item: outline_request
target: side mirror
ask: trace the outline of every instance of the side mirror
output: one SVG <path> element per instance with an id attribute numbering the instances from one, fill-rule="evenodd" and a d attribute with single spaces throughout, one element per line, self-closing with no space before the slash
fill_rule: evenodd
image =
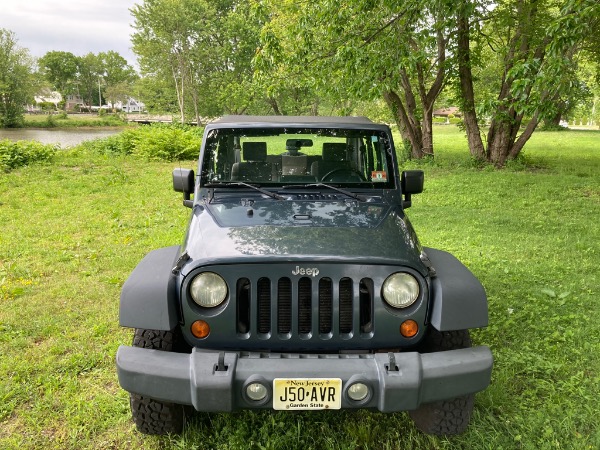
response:
<path id="1" fill-rule="evenodd" d="M 174 169 L 172 174 L 173 180 L 173 189 L 177 192 L 182 192 L 184 195 L 183 205 L 191 208 L 193 205 L 193 201 L 189 198 L 194 191 L 195 183 L 195 175 L 193 170 L 185 169 L 177 168 L 179 169 Z"/>
<path id="2" fill-rule="evenodd" d="M 421 170 L 407 170 L 402 172 L 401 177 L 401 186 L 402 192 L 404 196 L 403 204 L 403 208 L 407 208 L 411 206 L 411 194 L 418 194 L 423 192 L 424 180 L 424 172 Z"/>

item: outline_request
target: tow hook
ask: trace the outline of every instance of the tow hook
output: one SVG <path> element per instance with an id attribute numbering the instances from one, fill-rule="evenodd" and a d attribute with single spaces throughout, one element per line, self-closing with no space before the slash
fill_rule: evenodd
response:
<path id="1" fill-rule="evenodd" d="M 228 370 L 228 365 L 227 367 L 224 363 L 225 356 L 225 352 L 220 352 L 219 355 L 218 362 L 215 368 L 215 371 L 218 372 L 224 372 Z"/>
<path id="2" fill-rule="evenodd" d="M 399 367 L 397 366 L 394 353 L 390 352 L 388 354 L 389 362 L 386 366 L 386 370 L 389 372 L 399 372 Z"/>

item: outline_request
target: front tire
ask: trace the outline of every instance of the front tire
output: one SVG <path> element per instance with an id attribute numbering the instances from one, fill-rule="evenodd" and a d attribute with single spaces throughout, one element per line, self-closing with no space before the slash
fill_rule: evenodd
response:
<path id="1" fill-rule="evenodd" d="M 155 400 L 144 396 L 130 393 L 130 405 L 134 422 L 138 431 L 145 434 L 152 435 L 180 434 L 183 430 L 185 419 L 184 409 L 183 405 Z"/>
<path id="2" fill-rule="evenodd" d="M 409 411 L 409 415 L 418 429 L 427 434 L 440 435 L 455 435 L 464 432 L 469 425 L 474 405 L 474 394 L 434 402 L 422 405 L 414 411 Z M 430 328 L 429 333 L 419 348 L 420 353 L 427 353 L 472 347 L 468 330 L 447 331 L 443 332 Z"/>
<path id="3" fill-rule="evenodd" d="M 130 403 L 133 420 L 138 431 L 145 434 L 154 435 L 179 434 L 183 431 L 185 420 L 185 409 L 184 405 L 156 400 L 142 395 L 130 393 Z M 185 352 L 185 344 L 181 336 L 171 331 L 136 329 L 133 341 L 133 346 L 164 351 Z"/>

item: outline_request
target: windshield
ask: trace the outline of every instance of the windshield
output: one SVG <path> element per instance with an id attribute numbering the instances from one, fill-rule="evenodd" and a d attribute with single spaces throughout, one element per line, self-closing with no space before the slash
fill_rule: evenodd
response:
<path id="1" fill-rule="evenodd" d="M 391 152 L 392 145 L 386 133 L 372 130 L 316 129 L 276 129 L 266 128 L 256 129 L 216 129 L 209 132 L 206 140 L 201 171 L 201 185 L 212 185 L 221 183 L 242 182 L 266 187 L 317 183 L 325 183 L 370 189 L 394 188 Z"/>

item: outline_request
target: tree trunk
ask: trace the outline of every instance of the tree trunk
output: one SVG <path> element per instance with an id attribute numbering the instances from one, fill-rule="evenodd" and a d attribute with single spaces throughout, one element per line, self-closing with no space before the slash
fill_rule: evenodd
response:
<path id="1" fill-rule="evenodd" d="M 433 120 L 432 109 L 431 106 L 428 110 L 424 111 L 424 116 L 422 122 L 422 151 L 424 156 L 434 156 L 433 139 Z"/>
<path id="2" fill-rule="evenodd" d="M 421 144 L 422 146 L 422 134 L 417 122 L 417 127 L 414 126 L 409 119 L 407 112 L 401 99 L 395 91 L 386 91 L 384 94 L 384 98 L 392 112 L 395 120 L 403 139 L 408 142 L 411 148 L 411 157 L 418 158 L 422 158 Z"/>
<path id="3" fill-rule="evenodd" d="M 539 122 L 537 113 L 530 121 L 523 132 L 516 141 L 513 145 L 509 153 L 508 158 L 511 159 L 515 159 L 519 155 L 523 148 L 525 144 L 529 139 L 535 130 Z"/>
<path id="4" fill-rule="evenodd" d="M 487 160 L 498 167 L 502 167 L 506 163 L 512 142 L 511 140 L 512 128 L 507 120 L 498 119 L 494 119 L 490 125 L 490 128 L 488 133 L 487 152 Z"/>
<path id="5" fill-rule="evenodd" d="M 465 128 L 470 152 L 471 156 L 479 160 L 485 160 L 486 154 L 482 139 L 475 109 L 475 99 L 473 85 L 473 79 L 471 67 L 470 48 L 469 13 L 468 9 L 472 5 L 468 2 L 459 9 L 457 20 L 458 42 L 458 57 L 460 88 L 462 96 L 462 104 L 463 120 Z"/>
<path id="6" fill-rule="evenodd" d="M 424 156 L 422 144 L 423 136 L 420 122 L 418 119 L 417 103 L 413 92 L 409 76 L 405 69 L 401 69 L 401 82 L 405 108 L 405 120 L 414 137 L 415 145 L 411 145 L 411 156 L 416 159 L 420 159 Z"/>
<path id="7" fill-rule="evenodd" d="M 172 73 L 176 91 L 177 97 L 178 106 L 180 111 L 180 115 L 181 123 L 184 123 L 185 118 L 184 114 L 184 110 L 183 87 L 183 82 L 180 84 L 182 84 L 181 88 L 180 88 L 175 67 L 172 67 Z"/>
<path id="8" fill-rule="evenodd" d="M 560 126 L 560 122 L 562 117 L 562 111 L 563 110 L 559 111 L 553 116 L 544 120 L 544 126 L 550 128 L 557 128 Z"/>
<path id="9" fill-rule="evenodd" d="M 279 108 L 279 107 L 278 103 L 276 99 L 272 97 L 268 97 L 267 100 L 268 103 L 271 107 L 272 108 L 275 115 L 283 115 Z"/>
<path id="10" fill-rule="evenodd" d="M 315 99 L 311 106 L 311 115 L 316 116 L 318 115 L 319 111 L 319 99 Z"/>

